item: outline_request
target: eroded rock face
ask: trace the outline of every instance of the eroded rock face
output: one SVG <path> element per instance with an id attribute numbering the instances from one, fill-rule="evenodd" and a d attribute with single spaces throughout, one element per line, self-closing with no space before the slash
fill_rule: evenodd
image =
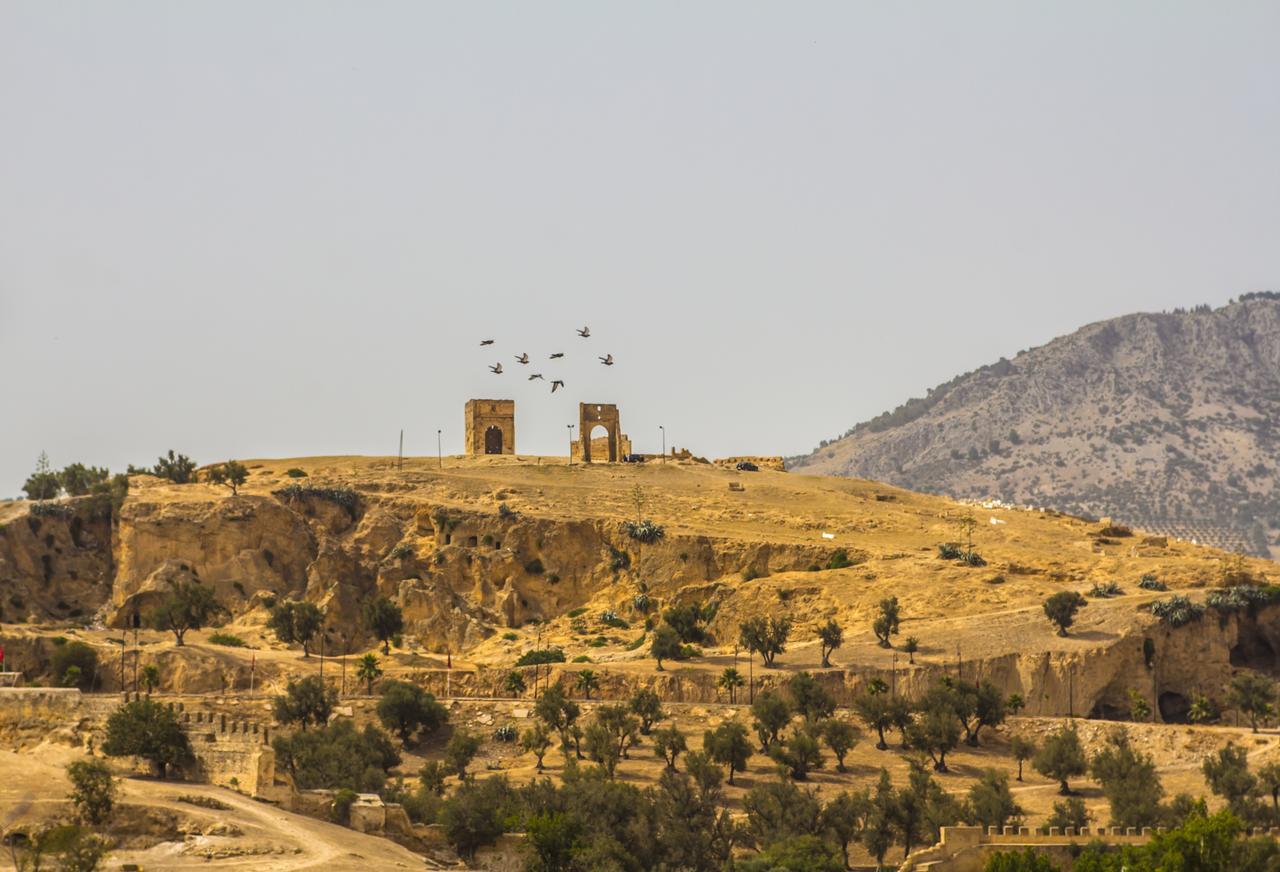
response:
<path id="1" fill-rule="evenodd" d="M 83 500 L 46 505 L 43 510 L 33 506 L 0 528 L 0 620 L 11 622 L 30 620 L 73 619 L 92 614 L 110 598 L 113 574 L 111 521 L 94 512 Z"/>

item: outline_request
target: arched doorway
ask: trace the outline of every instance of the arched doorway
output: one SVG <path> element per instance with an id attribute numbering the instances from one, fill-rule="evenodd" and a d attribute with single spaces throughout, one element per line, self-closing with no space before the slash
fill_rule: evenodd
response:
<path id="1" fill-rule="evenodd" d="M 587 456 L 587 462 L 600 463 L 616 462 L 612 437 L 608 427 L 599 423 L 591 428 L 588 435 L 589 449 Z"/>
<path id="2" fill-rule="evenodd" d="M 497 426 L 491 426 L 486 429 L 484 438 L 485 454 L 499 455 L 503 453 L 503 436 L 502 429 Z"/>

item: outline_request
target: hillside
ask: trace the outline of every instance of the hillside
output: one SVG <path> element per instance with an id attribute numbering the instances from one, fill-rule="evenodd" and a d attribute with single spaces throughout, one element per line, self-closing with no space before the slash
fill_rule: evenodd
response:
<path id="1" fill-rule="evenodd" d="M 1221 308 L 1157 314 L 1135 314 L 1089 325 L 1072 334 L 959 377 L 890 412 L 856 426 L 842 437 L 788 463 L 795 471 L 883 480 L 918 491 L 1052 508 L 1083 516 L 1110 517 L 1142 528 L 1248 553 L 1280 557 L 1280 426 L 1280 294 L 1254 294 Z"/>

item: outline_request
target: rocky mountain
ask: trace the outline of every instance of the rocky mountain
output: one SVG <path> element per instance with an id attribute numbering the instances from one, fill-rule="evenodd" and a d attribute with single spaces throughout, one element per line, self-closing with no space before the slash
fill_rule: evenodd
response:
<path id="1" fill-rule="evenodd" d="M 992 499 L 1102 517 L 1236 551 L 1280 557 L 1280 292 L 1249 293 L 1223 307 L 1135 314 L 1088 325 L 1067 336 L 958 377 L 819 446 L 812 454 L 788 460 L 788 469 L 882 480 L 912 489 L 970 499 Z"/>

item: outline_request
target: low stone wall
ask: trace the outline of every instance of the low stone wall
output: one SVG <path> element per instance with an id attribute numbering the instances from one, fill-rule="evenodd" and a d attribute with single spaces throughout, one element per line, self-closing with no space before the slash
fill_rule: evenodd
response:
<path id="1" fill-rule="evenodd" d="M 1050 828 L 1047 834 L 1025 827 L 984 828 L 976 826 L 941 827 L 941 839 L 936 845 L 912 853 L 899 868 L 899 872 L 980 872 L 993 854 L 1004 852 L 1019 852 L 1029 849 L 1049 858 L 1062 870 L 1070 870 L 1081 845 L 1093 842 L 1116 848 L 1144 844 L 1164 829 L 1107 827 L 1074 829 Z M 1280 835 L 1280 829 L 1250 831 L 1251 835 Z"/>
<path id="2" fill-rule="evenodd" d="M 760 470 L 785 471 L 784 458 L 779 456 L 736 456 L 738 457 L 718 458 L 712 461 L 714 465 L 724 468 L 734 469 L 741 462 L 747 462 L 755 464 Z"/>

